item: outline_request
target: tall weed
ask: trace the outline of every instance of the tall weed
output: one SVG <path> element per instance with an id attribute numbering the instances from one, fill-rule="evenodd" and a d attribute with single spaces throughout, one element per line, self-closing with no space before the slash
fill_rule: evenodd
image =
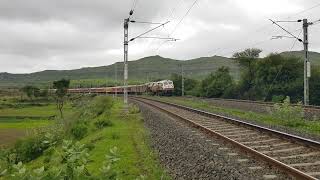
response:
<path id="1" fill-rule="evenodd" d="M 293 106 L 290 103 L 290 99 L 289 97 L 285 97 L 287 98 L 282 102 L 284 103 L 276 103 L 270 111 L 270 112 L 272 115 L 274 117 L 283 121 L 286 125 L 291 126 L 298 126 L 302 124 L 304 119 L 304 110 L 301 102 L 300 101 L 297 105 Z"/>

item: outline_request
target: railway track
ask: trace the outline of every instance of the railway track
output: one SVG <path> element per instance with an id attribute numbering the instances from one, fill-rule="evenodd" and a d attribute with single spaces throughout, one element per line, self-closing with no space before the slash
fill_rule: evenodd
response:
<path id="1" fill-rule="evenodd" d="M 234 119 L 195 109 L 170 103 L 143 98 L 130 97 L 133 99 L 154 107 L 172 116 L 188 123 L 211 135 L 216 136 L 232 144 L 241 150 L 251 155 L 272 165 L 289 174 L 296 179 L 320 179 L 320 144 L 319 142 L 307 139 L 281 132 L 270 129 Z"/>

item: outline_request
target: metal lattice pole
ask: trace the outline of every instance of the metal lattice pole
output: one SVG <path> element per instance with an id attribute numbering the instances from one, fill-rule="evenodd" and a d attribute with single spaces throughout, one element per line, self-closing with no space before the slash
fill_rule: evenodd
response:
<path id="1" fill-rule="evenodd" d="M 129 18 L 125 19 L 124 20 L 124 103 L 126 107 L 128 103 L 128 93 L 127 88 L 128 84 L 127 79 L 128 81 L 128 30 L 129 22 Z"/>
<path id="2" fill-rule="evenodd" d="M 311 76 L 311 72 L 309 59 L 308 46 L 308 28 L 309 24 L 307 20 L 308 19 L 303 19 L 303 30 L 304 38 L 303 42 L 304 46 L 304 105 L 309 105 L 309 79 Z"/>

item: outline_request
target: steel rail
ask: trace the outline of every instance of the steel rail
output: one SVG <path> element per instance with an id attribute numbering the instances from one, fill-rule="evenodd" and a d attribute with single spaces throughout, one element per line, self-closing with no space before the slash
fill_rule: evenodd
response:
<path id="1" fill-rule="evenodd" d="M 320 149 L 320 142 L 306 138 L 301 137 L 296 135 L 294 135 L 276 130 L 269 128 L 268 128 L 254 124 L 225 116 L 208 112 L 201 110 L 185 106 L 163 101 L 151 99 L 143 97 L 138 98 L 154 101 L 161 103 L 167 104 L 175 107 L 190 111 L 209 117 L 214 118 L 218 118 L 220 119 L 231 123 L 240 125 L 263 131 L 269 134 L 279 136 L 288 140 L 294 140 L 294 141 L 302 143 L 304 145 L 308 145 L 318 149 Z"/>
<path id="2" fill-rule="evenodd" d="M 314 147 L 320 148 L 320 144 L 319 142 L 289 134 L 263 127 L 231 118 L 224 116 L 219 115 L 188 107 L 167 102 L 146 98 L 138 97 L 140 98 L 134 97 L 129 97 L 132 99 L 141 102 L 158 109 L 166 113 L 175 118 L 182 120 L 203 131 L 207 133 L 218 137 L 234 145 L 244 151 L 254 156 L 255 157 L 265 161 L 270 164 L 280 169 L 298 179 L 310 179 L 314 180 L 315 178 L 301 171 L 290 166 L 262 153 L 257 151 L 234 140 L 230 138 L 212 130 L 192 120 L 183 117 L 151 103 L 144 100 L 152 101 L 169 105 L 179 108 L 210 117 L 217 118 L 230 122 L 252 127 L 256 129 L 261 130 L 265 132 L 272 133 L 282 137 L 293 139 L 296 141 L 303 142 Z"/>

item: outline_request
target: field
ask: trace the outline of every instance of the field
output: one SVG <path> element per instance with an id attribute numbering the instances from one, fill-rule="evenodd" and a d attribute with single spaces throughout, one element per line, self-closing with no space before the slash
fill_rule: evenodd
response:
<path id="1" fill-rule="evenodd" d="M 0 146 L 7 146 L 13 144 L 16 140 L 29 134 L 32 129 L 44 127 L 50 125 L 57 114 L 56 106 L 54 104 L 50 103 L 25 102 L 21 102 L 18 97 L 3 96 L 0 101 L 0 138 L 1 136 Z"/>

